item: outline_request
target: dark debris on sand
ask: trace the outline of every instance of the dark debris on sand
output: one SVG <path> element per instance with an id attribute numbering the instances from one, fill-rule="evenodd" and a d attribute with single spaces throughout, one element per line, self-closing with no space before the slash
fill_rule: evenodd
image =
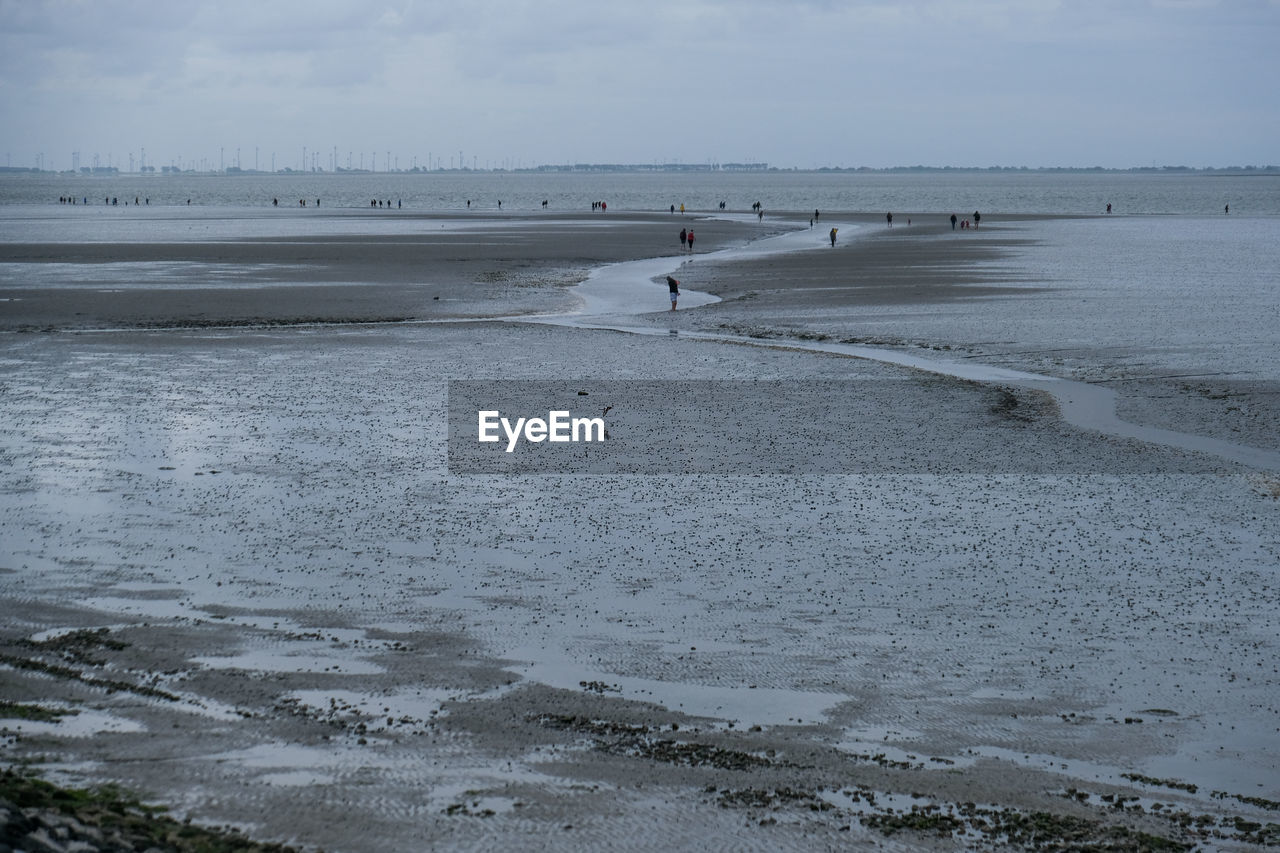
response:
<path id="1" fill-rule="evenodd" d="M 31 853 L 68 853 L 72 851 L 101 851 L 105 853 L 126 853 L 158 851 L 175 853 L 296 853 L 296 848 L 280 844 L 254 842 L 231 828 L 210 829 L 181 822 L 163 814 L 163 809 L 145 805 L 115 786 L 86 789 L 62 788 L 18 770 L 7 768 L 0 770 L 0 851 L 22 850 Z"/>

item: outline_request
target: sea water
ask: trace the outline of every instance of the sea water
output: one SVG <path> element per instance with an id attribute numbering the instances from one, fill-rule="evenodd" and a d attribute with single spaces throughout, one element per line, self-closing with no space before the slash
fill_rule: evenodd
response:
<path id="1" fill-rule="evenodd" d="M 1106 361 L 1116 370 L 1111 376 L 1129 379 L 1170 374 L 1256 380 L 1280 380 L 1280 218 L 1219 216 L 1144 216 L 995 222 L 1002 235 L 1022 238 L 1002 259 L 985 265 L 999 279 L 1002 293 L 969 298 L 947 299 L 925 307 L 915 303 L 865 305 L 839 312 L 828 330 L 821 315 L 801 318 L 817 331 L 973 349 L 980 359 L 1063 373 L 1079 372 L 1080 378 L 1095 378 L 1088 364 Z"/>
<path id="2" fill-rule="evenodd" d="M 590 211 L 594 202 L 606 201 L 609 212 L 666 210 L 683 205 L 690 211 L 728 210 L 749 212 L 757 201 L 768 212 L 846 211 L 957 214 L 1102 214 L 1109 203 L 1116 214 L 1221 214 L 1229 204 L 1232 215 L 1280 216 L 1280 175 L 1261 173 L 1062 173 L 1027 171 L 923 172 L 919 173 L 807 172 L 538 172 L 351 173 L 119 175 L 95 177 L 63 173 L 0 175 L 0 206 L 57 204 L 59 197 L 71 197 L 101 207 L 106 199 L 119 199 L 119 207 L 137 200 L 144 205 L 271 208 L 274 199 L 284 208 L 313 207 L 318 198 L 322 208 L 369 208 L 390 202 L 392 210 L 497 212 L 540 211 Z"/>

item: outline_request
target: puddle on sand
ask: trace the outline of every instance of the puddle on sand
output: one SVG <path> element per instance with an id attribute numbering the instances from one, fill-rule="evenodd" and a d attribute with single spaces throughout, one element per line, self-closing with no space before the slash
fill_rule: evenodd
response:
<path id="1" fill-rule="evenodd" d="M 236 669 L 272 673 L 325 673 L 349 675 L 376 675 L 385 672 L 382 667 L 365 660 L 349 656 L 306 650 L 257 649 L 230 656 L 205 656 L 192 658 L 190 662 L 213 669 Z"/>
<path id="2" fill-rule="evenodd" d="M 603 685 L 607 695 L 615 695 L 624 699 L 654 703 L 673 711 L 695 716 L 729 720 L 742 727 L 753 726 L 813 725 L 823 722 L 831 709 L 850 699 L 843 694 L 821 693 L 772 688 L 729 687 L 683 682 L 662 681 L 588 670 L 567 659 L 554 657 L 547 650 L 526 648 L 512 651 L 503 657 L 532 662 L 512 668 L 526 679 L 561 689 L 581 691 L 585 682 Z"/>
<path id="3" fill-rule="evenodd" d="M 20 719 L 0 719 L 0 730 L 25 735 L 47 735 L 70 738 L 84 738 L 103 733 L 134 733 L 147 730 L 141 723 L 98 710 L 79 708 L 61 704 L 54 706 L 41 704 L 42 708 L 67 712 L 55 721 L 39 721 Z"/>

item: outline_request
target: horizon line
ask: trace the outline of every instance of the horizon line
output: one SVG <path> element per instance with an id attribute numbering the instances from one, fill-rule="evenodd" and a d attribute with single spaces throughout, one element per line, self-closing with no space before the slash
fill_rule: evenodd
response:
<path id="1" fill-rule="evenodd" d="M 654 164 L 638 163 L 580 162 L 517 167 L 414 167 L 403 169 L 322 168 L 302 169 L 287 167 L 274 170 L 252 169 L 230 166 L 214 169 L 183 168 L 176 166 L 142 166 L 128 171 L 116 166 L 99 166 L 68 169 L 52 169 L 0 165 L 0 174 L 31 174 L 93 176 L 124 175 L 287 175 L 450 174 L 501 173 L 514 174 L 576 172 L 700 172 L 704 173 L 827 172 L 891 173 L 898 172 L 1003 172 L 1152 173 L 1223 172 L 1234 173 L 1280 173 L 1280 165 L 1271 164 L 1261 165 L 1198 166 L 1176 165 L 1112 167 L 1096 166 L 1014 166 L 1005 165 L 971 166 L 906 165 L 884 166 L 778 166 L 767 163 L 674 163 Z"/>

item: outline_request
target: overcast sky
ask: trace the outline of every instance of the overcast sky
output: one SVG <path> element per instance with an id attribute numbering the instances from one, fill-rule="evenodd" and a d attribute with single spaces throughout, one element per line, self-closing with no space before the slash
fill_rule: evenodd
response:
<path id="1" fill-rule="evenodd" d="M 929 165 L 978 166 L 1214 166 L 1280 163 L 1280 0 L 688 0 L 298 0 L 0 0 L 0 152 L 11 165 L 69 169 L 73 152 L 124 168 L 145 149 L 152 166 L 198 163 L 252 166 L 301 168 L 304 145 L 321 168 L 362 164 L 413 166 L 435 162 L 494 167 L 575 162 L 765 162 L 782 167 Z"/>

